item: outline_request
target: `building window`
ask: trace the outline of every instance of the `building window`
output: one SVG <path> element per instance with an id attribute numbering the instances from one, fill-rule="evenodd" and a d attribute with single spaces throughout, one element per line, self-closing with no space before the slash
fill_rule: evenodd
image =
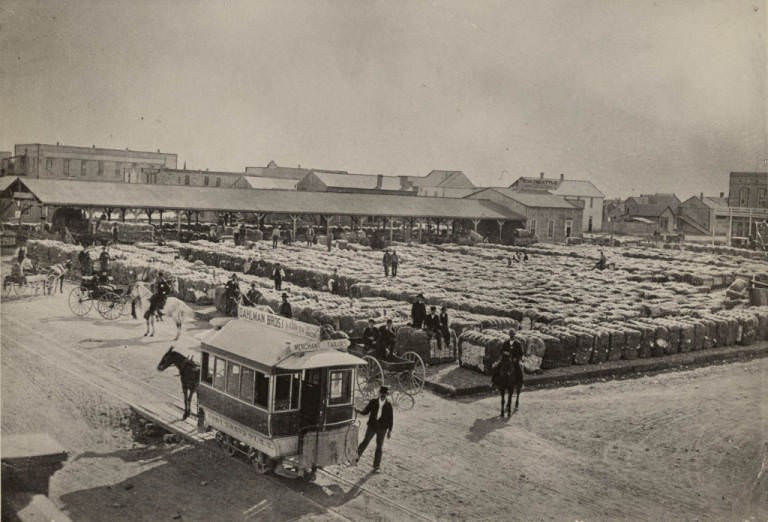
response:
<path id="1" fill-rule="evenodd" d="M 589 216 L 588 221 L 588 232 L 592 232 L 593 228 L 593 217 L 591 216 Z"/>
<path id="2" fill-rule="evenodd" d="M 54 162 L 53 158 L 46 158 L 46 169 L 53 169 L 54 163 L 52 162 Z"/>
<path id="3" fill-rule="evenodd" d="M 589 204 L 591 210 L 592 207 L 593 209 L 594 202 L 594 198 L 590 197 L 589 200 L 590 206 Z"/>
<path id="4" fill-rule="evenodd" d="M 65 176 L 69 176 L 70 174 L 70 161 L 69 159 L 65 159 L 64 161 L 63 159 L 63 172 Z"/>
<path id="5" fill-rule="evenodd" d="M 555 220 L 549 220 L 548 225 L 547 238 L 550 239 L 554 239 L 555 224 Z"/>
<path id="6" fill-rule="evenodd" d="M 536 221 L 535 219 L 531 219 L 528 221 L 529 225 L 529 229 L 531 233 L 535 235 L 536 231 Z"/>
<path id="7" fill-rule="evenodd" d="M 760 208 L 765 208 L 766 206 L 766 189 L 764 188 L 760 188 L 759 190 L 758 188 L 757 202 L 757 206 Z"/>
<path id="8" fill-rule="evenodd" d="M 277 411 L 286 411 L 298 409 L 300 378 L 300 373 L 288 374 L 280 375 L 276 376 L 274 410 Z"/>
<path id="9" fill-rule="evenodd" d="M 86 162 L 85 160 L 81 160 L 80 175 L 82 176 L 86 176 L 87 173 Z"/>
<path id="10" fill-rule="evenodd" d="M 190 183 L 190 179 L 189 175 L 185 175 L 185 179 L 184 183 L 185 185 L 189 185 Z"/>
<path id="11" fill-rule="evenodd" d="M 341 370 L 339 371 L 331 371 L 329 376 L 330 384 L 330 404 L 332 405 L 347 404 L 351 402 L 351 384 L 352 370 Z"/>
<path id="12" fill-rule="evenodd" d="M 221 185 L 221 178 L 217 176 L 215 186 L 218 187 L 222 186 Z"/>
<path id="13" fill-rule="evenodd" d="M 98 160 L 98 176 L 103 176 L 104 174 L 104 162 L 100 160 L 99 162 Z"/>
<path id="14" fill-rule="evenodd" d="M 746 207 L 748 206 L 749 198 L 749 189 L 745 187 L 740 190 L 739 195 L 739 206 L 742 207 Z"/>
<path id="15" fill-rule="evenodd" d="M 121 171 L 120 164 L 118 163 L 115 164 L 114 173 L 115 177 L 117 178 L 121 177 Z"/>
<path id="16" fill-rule="evenodd" d="M 209 184 L 209 178 L 210 177 L 206 176 L 204 178 L 204 186 L 208 186 Z"/>
<path id="17" fill-rule="evenodd" d="M 221 391 L 225 391 L 226 373 L 226 361 L 217 357 L 216 356 L 214 363 L 214 379 L 213 384 L 215 388 Z"/>
<path id="18" fill-rule="evenodd" d="M 571 219 L 565 221 L 565 236 L 566 238 L 571 237 L 572 234 L 573 222 Z"/>

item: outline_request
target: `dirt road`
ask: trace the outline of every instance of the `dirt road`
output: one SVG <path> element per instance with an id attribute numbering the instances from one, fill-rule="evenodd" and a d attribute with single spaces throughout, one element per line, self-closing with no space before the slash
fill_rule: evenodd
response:
<path id="1" fill-rule="evenodd" d="M 141 445 L 132 439 L 119 393 L 179 397 L 179 383 L 174 371 L 160 373 L 154 368 L 175 333 L 172 325 L 162 325 L 155 339 L 143 338 L 143 324 L 133 320 L 105 321 L 95 315 L 75 319 L 62 296 L 25 298 L 2 304 L 2 432 L 48 431 L 74 453 L 69 462 L 52 480 L 51 497 L 76 520 L 135 519 L 156 520 L 181 515 L 186 520 L 332 518 L 405 520 L 410 518 L 508 520 L 719 520 L 768 519 L 768 432 L 768 358 L 642 378 L 522 393 L 520 410 L 507 420 L 499 419 L 497 399 L 449 400 L 424 392 L 411 409 L 396 411 L 394 433 L 385 446 L 383 474 L 370 475 L 371 449 L 356 468 L 329 469 L 345 481 L 341 483 L 322 477 L 316 486 L 256 475 L 242 465 L 189 446 Z M 176 348 L 194 355 L 202 325 L 190 325 Z"/>

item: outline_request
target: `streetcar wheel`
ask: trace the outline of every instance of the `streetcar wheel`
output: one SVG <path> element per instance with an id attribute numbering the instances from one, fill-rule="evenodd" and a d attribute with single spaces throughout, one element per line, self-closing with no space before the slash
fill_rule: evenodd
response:
<path id="1" fill-rule="evenodd" d="M 416 352 L 408 351 L 402 357 L 407 360 L 412 362 L 414 366 L 408 373 L 407 386 L 404 390 L 407 393 L 414 395 L 420 393 L 423 389 L 426 378 L 426 367 L 421 357 Z"/>
<path id="2" fill-rule="evenodd" d="M 123 310 L 123 304 L 118 295 L 111 293 L 106 293 L 100 297 L 96 304 L 96 308 L 100 315 L 106 319 L 113 320 L 119 318 Z"/>
<path id="3" fill-rule="evenodd" d="M 367 398 L 378 393 L 378 388 L 384 384 L 384 376 L 382 368 L 378 360 L 371 356 L 364 356 L 363 359 L 368 363 L 364 366 L 359 366 L 357 372 L 357 386 L 360 393 L 363 398 Z"/>
<path id="4" fill-rule="evenodd" d="M 92 308 L 93 304 L 88 294 L 79 287 L 74 287 L 69 295 L 68 303 L 71 310 L 75 315 L 82 316 L 86 315 Z"/>
<path id="5" fill-rule="evenodd" d="M 226 436 L 224 444 L 224 450 L 227 455 L 231 457 L 235 456 L 237 450 L 235 440 L 230 436 Z"/>
<path id="6" fill-rule="evenodd" d="M 274 461 L 266 454 L 254 448 L 250 448 L 248 458 L 249 461 L 257 473 L 264 474 L 272 472 L 274 468 Z"/>

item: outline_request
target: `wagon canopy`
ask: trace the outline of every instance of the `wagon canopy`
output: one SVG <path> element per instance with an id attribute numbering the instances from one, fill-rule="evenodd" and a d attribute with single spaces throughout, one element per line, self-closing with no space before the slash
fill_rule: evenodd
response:
<path id="1" fill-rule="evenodd" d="M 220 330 L 202 340 L 203 347 L 213 353 L 233 359 L 239 359 L 240 363 L 256 367 L 268 373 L 275 373 L 277 369 L 290 370 L 299 370 L 322 367 L 366 364 L 363 360 L 334 348 L 332 342 L 320 341 L 254 321 L 236 319 L 230 321 Z"/>

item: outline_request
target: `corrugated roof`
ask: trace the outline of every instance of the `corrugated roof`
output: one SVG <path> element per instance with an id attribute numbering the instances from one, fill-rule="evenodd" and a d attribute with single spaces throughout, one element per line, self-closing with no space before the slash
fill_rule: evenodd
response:
<path id="1" fill-rule="evenodd" d="M 22 182 L 41 202 L 52 205 L 90 207 L 114 207 L 168 209 L 187 209 L 242 212 L 260 212 L 370 216 L 419 217 L 442 218 L 523 220 L 522 216 L 511 211 L 490 206 L 482 199 L 468 199 L 424 197 L 378 194 L 339 193 L 333 192 L 303 192 L 280 190 L 213 188 L 161 185 L 132 184 L 44 179 L 26 179 Z"/>
<path id="2" fill-rule="evenodd" d="M 378 176 L 374 175 L 339 173 L 328 171 L 314 170 L 311 172 L 319 178 L 326 186 L 333 187 L 374 190 L 378 189 L 383 190 L 402 190 L 400 178 L 393 176 L 381 176 L 382 180 L 382 186 L 377 188 Z"/>
<path id="3" fill-rule="evenodd" d="M 566 179 L 561 181 L 556 189 L 550 191 L 552 194 L 566 196 L 589 197 L 605 197 L 605 195 L 599 190 L 589 180 L 570 180 Z"/>
<path id="4" fill-rule="evenodd" d="M 298 180 L 293 179 L 252 176 L 241 176 L 235 183 L 246 183 L 250 188 L 255 189 L 288 190 L 296 190 Z"/>
<path id="5" fill-rule="evenodd" d="M 535 191 L 527 192 L 517 191 L 504 187 L 502 188 L 491 188 L 482 190 L 493 190 L 525 206 L 533 208 L 579 208 L 569 202 L 562 196 L 557 196 L 545 191 Z"/>
<path id="6" fill-rule="evenodd" d="M 4 177 L 0 177 L 0 192 L 1 192 L 7 189 L 17 178 L 16 176 L 2 176 Z"/>

